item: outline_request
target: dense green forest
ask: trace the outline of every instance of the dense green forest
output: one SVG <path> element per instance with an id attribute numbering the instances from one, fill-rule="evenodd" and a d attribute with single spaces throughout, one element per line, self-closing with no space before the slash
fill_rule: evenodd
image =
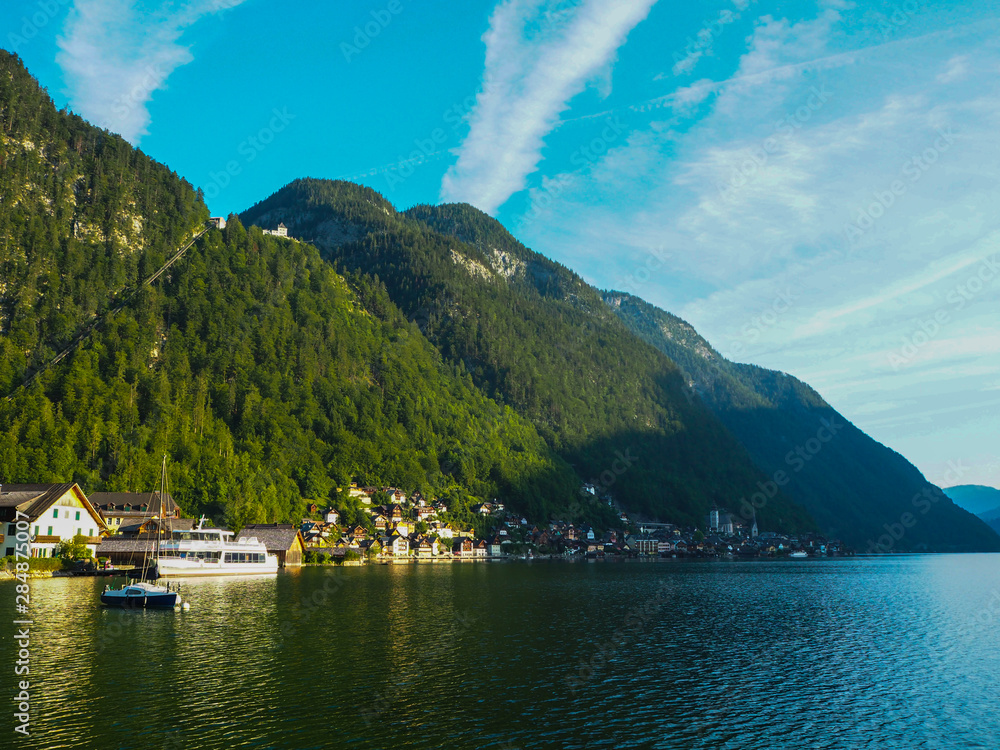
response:
<path id="1" fill-rule="evenodd" d="M 609 525 L 614 515 L 605 503 L 580 504 L 580 483 L 592 482 L 624 508 L 663 520 L 700 525 L 712 503 L 734 510 L 780 469 L 791 481 L 757 513 L 761 528 L 792 531 L 818 528 L 863 549 L 921 497 L 934 499 L 896 549 L 999 549 L 1000 538 L 929 485 L 913 466 L 845 421 L 808 385 L 781 373 L 725 361 L 688 324 L 629 295 L 598 292 L 570 270 L 523 246 L 496 221 L 468 205 L 418 206 L 401 213 L 375 191 L 343 181 L 297 180 L 219 229 L 210 229 L 154 284 L 141 283 L 205 226 L 208 213 L 199 191 L 119 138 L 57 109 L 15 56 L 0 52 L 0 479 L 6 482 L 77 481 L 87 490 L 152 490 L 162 454 L 171 457 L 171 488 L 187 513 L 207 512 L 232 524 L 296 520 L 308 501 L 337 503 L 352 522 L 360 511 L 337 491 L 352 479 L 446 497 L 459 516 L 475 501 L 495 496 L 537 521 L 560 515 Z M 788 456 L 815 436 L 824 423 L 844 426 L 799 468 Z M 282 220 L 296 240 L 262 234 Z M 72 345 L 68 356 L 51 366 L 54 355 Z"/>
<path id="2" fill-rule="evenodd" d="M 1000 538 L 980 520 L 951 502 L 903 457 L 865 434 L 832 408 L 812 387 L 784 373 L 726 360 L 686 322 L 629 294 L 608 291 L 604 296 L 609 306 L 641 337 L 664 352 L 684 370 L 704 400 L 744 444 L 757 465 L 770 475 L 783 470 L 790 477 L 785 491 L 809 510 L 826 534 L 843 539 L 863 550 L 886 533 L 884 525 L 898 525 L 902 514 L 911 512 L 918 521 L 900 540 L 891 540 L 895 549 L 952 551 L 965 550 L 1000 550 Z M 842 425 L 828 442 L 810 444 L 824 424 Z M 805 448 L 820 446 L 814 453 Z"/>
<path id="3" fill-rule="evenodd" d="M 417 207 L 401 215 L 375 191 L 348 183 L 308 179 L 295 181 L 241 215 L 245 223 L 272 227 L 283 221 L 293 235 L 314 242 L 337 268 L 378 278 L 390 296 L 449 361 L 492 398 L 530 420 L 549 445 L 584 478 L 604 488 L 626 508 L 666 520 L 700 524 L 712 503 L 734 508 L 765 479 L 738 442 L 686 386 L 678 368 L 667 357 L 635 336 L 605 305 L 597 292 L 568 270 L 523 247 L 494 220 L 470 206 Z M 809 516 L 780 494 L 762 513 L 762 522 L 774 528 L 811 528 Z M 625 467 L 618 454 L 632 458 Z"/>
<path id="4" fill-rule="evenodd" d="M 581 480 L 546 445 L 528 421 L 485 397 L 459 369 L 444 362 L 415 326 L 404 318 L 379 282 L 363 275 L 339 276 L 311 246 L 244 229 L 234 216 L 224 231 L 210 230 L 155 285 L 141 285 L 208 217 L 203 202 L 192 187 L 120 140 L 67 113 L 59 113 L 14 56 L 0 56 L 3 185 L 0 368 L 0 402 L 0 476 L 6 482 L 77 481 L 87 490 L 149 490 L 156 485 L 161 454 L 171 457 L 171 488 L 187 513 L 210 512 L 232 524 L 295 520 L 307 501 L 350 503 L 335 493 L 351 479 L 444 495 L 457 511 L 480 498 L 499 496 L 538 519 L 574 502 Z M 18 385 L 87 327 L 94 330 L 70 355 L 23 388 Z"/>
<path id="5" fill-rule="evenodd" d="M 65 347 L 85 323 L 118 304 L 120 295 L 153 272 L 209 214 L 195 189 L 163 165 L 156 163 L 117 136 L 95 128 L 73 114 L 57 111 L 48 95 L 26 71 L 17 57 L 0 50 L 0 213 L 0 371 L 0 395 Z"/>

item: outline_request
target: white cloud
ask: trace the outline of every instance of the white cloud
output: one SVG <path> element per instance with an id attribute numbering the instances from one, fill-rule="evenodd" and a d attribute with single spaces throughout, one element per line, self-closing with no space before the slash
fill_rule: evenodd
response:
<path id="1" fill-rule="evenodd" d="M 494 11 L 489 29 L 483 37 L 486 47 L 484 85 L 470 119 L 470 130 L 458 152 L 458 161 L 449 169 L 442 182 L 441 196 L 444 201 L 465 201 L 491 213 L 526 185 L 525 178 L 538 167 L 544 140 L 572 99 L 610 64 L 632 28 L 644 19 L 657 0 L 586 0 L 567 10 L 558 2 L 541 0 L 507 0 Z"/>
<path id="2" fill-rule="evenodd" d="M 995 21 L 921 27 L 865 48 L 857 43 L 873 36 L 862 28 L 856 38 L 837 12 L 828 9 L 812 20 L 761 19 L 731 75 L 720 81 L 700 81 L 630 109 L 634 127 L 625 144 L 569 177 L 548 175 L 565 186 L 548 207 L 545 221 L 527 225 L 523 240 L 604 286 L 623 287 L 688 320 L 726 356 L 799 375 L 863 428 L 924 466 L 937 449 L 932 439 L 910 432 L 907 411 L 927 415 L 940 406 L 927 433 L 968 425 L 967 435 L 954 449 L 963 450 L 989 433 L 962 398 L 981 403 L 979 414 L 997 416 L 996 404 L 980 401 L 996 384 L 998 276 L 983 264 L 1000 246 L 995 174 L 1000 168 L 994 133 L 1000 125 L 1000 84 L 994 75 L 1000 56 Z M 880 214 L 853 243 L 844 230 L 864 212 Z M 669 128 L 638 115 L 671 109 Z M 656 248 L 663 248 L 667 262 L 649 262 Z M 822 104 L 813 96 L 824 89 L 829 92 Z M 884 199 L 898 181 L 902 191 Z"/>
<path id="3" fill-rule="evenodd" d="M 179 40 L 185 30 L 206 15 L 237 6 L 245 0 L 194 0 L 157 10 L 144 10 L 133 0 L 76 0 L 58 40 L 59 51 L 56 59 L 64 73 L 68 88 L 67 92 L 73 109 L 96 124 L 119 134 L 135 145 L 148 133 L 150 118 L 147 106 L 155 91 L 165 87 L 167 79 L 174 70 L 192 61 L 192 53 Z"/>
<path id="4" fill-rule="evenodd" d="M 967 72 L 967 67 L 968 55 L 958 55 L 951 58 L 948 62 L 945 70 L 937 76 L 936 80 L 940 83 L 950 83 L 964 77 Z"/>

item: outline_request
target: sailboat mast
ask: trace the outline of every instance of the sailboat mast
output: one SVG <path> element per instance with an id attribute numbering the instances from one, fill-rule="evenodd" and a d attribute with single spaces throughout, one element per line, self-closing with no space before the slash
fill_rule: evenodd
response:
<path id="1" fill-rule="evenodd" d="M 166 479 L 166 474 L 165 470 L 166 464 L 166 454 L 164 454 L 161 469 L 161 483 L 159 500 L 158 521 L 156 533 L 155 548 L 155 562 L 157 566 L 157 577 L 158 575 L 158 563 L 160 552 L 160 542 L 164 517 L 163 509 Z"/>

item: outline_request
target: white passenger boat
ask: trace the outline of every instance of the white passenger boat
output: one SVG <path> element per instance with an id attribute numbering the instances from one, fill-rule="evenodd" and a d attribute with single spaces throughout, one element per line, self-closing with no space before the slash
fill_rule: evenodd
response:
<path id="1" fill-rule="evenodd" d="M 196 529 L 172 532 L 171 540 L 161 543 L 157 563 L 159 577 L 259 574 L 276 573 L 278 568 L 277 555 L 267 553 L 264 543 L 253 537 L 233 540 L 233 532 L 216 528 L 202 528 L 205 520 L 203 516 Z"/>

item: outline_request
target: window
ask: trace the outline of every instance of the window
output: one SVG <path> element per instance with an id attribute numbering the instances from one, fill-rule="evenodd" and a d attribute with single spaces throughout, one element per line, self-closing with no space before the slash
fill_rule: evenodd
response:
<path id="1" fill-rule="evenodd" d="M 75 518 L 75 520 L 79 521 L 80 519 L 80 511 L 76 511 Z"/>
<path id="2" fill-rule="evenodd" d="M 48 530 L 47 533 L 50 537 L 51 536 L 53 532 L 53 528 L 52 526 L 48 526 Z"/>
<path id="3" fill-rule="evenodd" d="M 36 525 L 34 528 L 34 534 L 36 537 L 39 533 L 39 526 Z"/>
<path id="4" fill-rule="evenodd" d="M 53 518 L 59 519 L 58 518 L 59 516 L 59 512 L 57 507 L 54 511 L 54 513 Z"/>
<path id="5" fill-rule="evenodd" d="M 16 534 L 16 524 L 9 524 L 8 529 L 8 535 L 13 536 Z"/>

